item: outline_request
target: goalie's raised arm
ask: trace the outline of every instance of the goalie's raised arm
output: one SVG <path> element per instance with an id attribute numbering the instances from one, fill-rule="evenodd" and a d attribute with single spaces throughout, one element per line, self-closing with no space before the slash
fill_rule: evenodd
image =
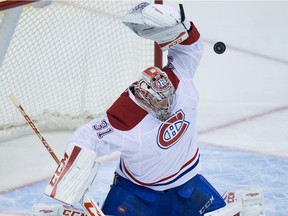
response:
<path id="1" fill-rule="evenodd" d="M 183 9 L 177 10 L 171 7 L 165 5 L 155 4 L 150 4 L 146 2 L 143 2 L 134 7 L 126 14 L 124 18 L 123 23 L 131 29 L 138 35 L 144 38 L 154 40 L 160 47 L 164 51 L 168 50 L 172 46 L 173 46 L 182 42 L 188 38 L 188 33 L 190 29 L 191 25 L 189 21 L 185 18 Z"/>

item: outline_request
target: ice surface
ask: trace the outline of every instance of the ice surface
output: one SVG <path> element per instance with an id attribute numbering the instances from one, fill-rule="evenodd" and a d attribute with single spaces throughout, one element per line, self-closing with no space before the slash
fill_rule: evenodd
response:
<path id="1" fill-rule="evenodd" d="M 287 180 L 288 160 L 279 157 L 267 156 L 256 153 L 246 152 L 205 144 L 200 144 L 202 152 L 201 156 L 203 168 L 202 174 L 212 183 L 222 195 L 227 191 L 231 191 L 244 188 L 259 187 L 264 191 L 265 212 L 267 216 L 286 216 L 288 211 L 288 202 L 287 195 L 288 187 Z M 7 192 L 0 194 L 0 212 L 12 212 L 16 215 L 29 215 L 32 205 L 36 203 L 55 203 L 57 202 L 42 194 L 49 180 L 47 179 L 40 182 Z M 101 204 L 104 200 L 110 185 L 112 183 L 114 170 L 119 160 L 115 160 L 108 163 L 103 164 L 90 191 L 94 198 Z"/>

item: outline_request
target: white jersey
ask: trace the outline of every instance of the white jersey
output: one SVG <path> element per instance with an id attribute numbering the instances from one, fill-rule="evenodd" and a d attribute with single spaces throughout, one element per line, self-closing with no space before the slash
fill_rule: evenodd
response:
<path id="1" fill-rule="evenodd" d="M 82 126 L 75 132 L 69 143 L 83 146 L 96 152 L 97 156 L 101 156 L 116 151 L 121 151 L 121 157 L 116 172 L 123 177 L 128 179 L 136 184 L 157 190 L 164 190 L 179 186 L 191 179 L 199 172 L 200 166 L 200 156 L 199 149 L 197 145 L 196 114 L 198 99 L 198 94 L 193 83 L 193 78 L 202 54 L 202 43 L 197 29 L 193 26 L 192 30 L 189 34 L 189 38 L 182 43 L 171 47 L 168 52 L 168 65 L 163 69 L 168 75 L 176 90 L 176 104 L 170 117 L 166 121 L 161 121 L 155 118 L 140 107 L 133 94 L 130 88 L 125 91 L 121 95 L 107 111 L 104 116 L 97 118 Z"/>

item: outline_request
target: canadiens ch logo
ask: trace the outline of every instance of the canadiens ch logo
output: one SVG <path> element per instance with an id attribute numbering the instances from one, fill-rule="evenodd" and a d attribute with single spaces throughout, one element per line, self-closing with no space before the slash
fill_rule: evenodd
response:
<path id="1" fill-rule="evenodd" d="M 175 114 L 168 119 L 160 126 L 157 137 L 157 142 L 158 146 L 164 149 L 167 149 L 174 145 L 184 134 L 189 126 L 190 123 L 187 121 L 185 121 L 185 115 L 182 110 L 178 110 Z"/>

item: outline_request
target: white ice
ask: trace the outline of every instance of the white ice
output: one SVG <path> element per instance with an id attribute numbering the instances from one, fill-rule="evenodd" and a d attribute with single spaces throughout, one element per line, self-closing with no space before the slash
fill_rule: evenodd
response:
<path id="1" fill-rule="evenodd" d="M 265 212 L 267 216 L 288 216 L 288 210 L 288 74 L 288 2 L 284 1 L 218 1 L 184 1 L 180 2 L 170 1 L 167 3 L 175 6 L 179 3 L 183 3 L 186 14 L 197 26 L 205 41 L 205 52 L 195 78 L 195 82 L 200 94 L 200 99 L 198 121 L 199 143 L 202 153 L 203 173 L 212 184 L 222 193 L 226 191 L 247 187 L 260 187 L 264 190 Z M 42 194 L 48 180 L 56 168 L 56 164 L 35 135 L 0 143 L 0 215 L 29 215 L 32 204 L 49 200 Z M 91 192 L 97 201 L 102 203 L 112 181 L 113 171 L 118 161 L 113 161 L 102 166 Z M 71 130 L 43 134 L 58 156 L 61 157 L 67 140 L 71 135 Z M 226 43 L 228 49 L 221 56 L 213 52 L 213 44 L 217 41 L 222 41 Z"/>

